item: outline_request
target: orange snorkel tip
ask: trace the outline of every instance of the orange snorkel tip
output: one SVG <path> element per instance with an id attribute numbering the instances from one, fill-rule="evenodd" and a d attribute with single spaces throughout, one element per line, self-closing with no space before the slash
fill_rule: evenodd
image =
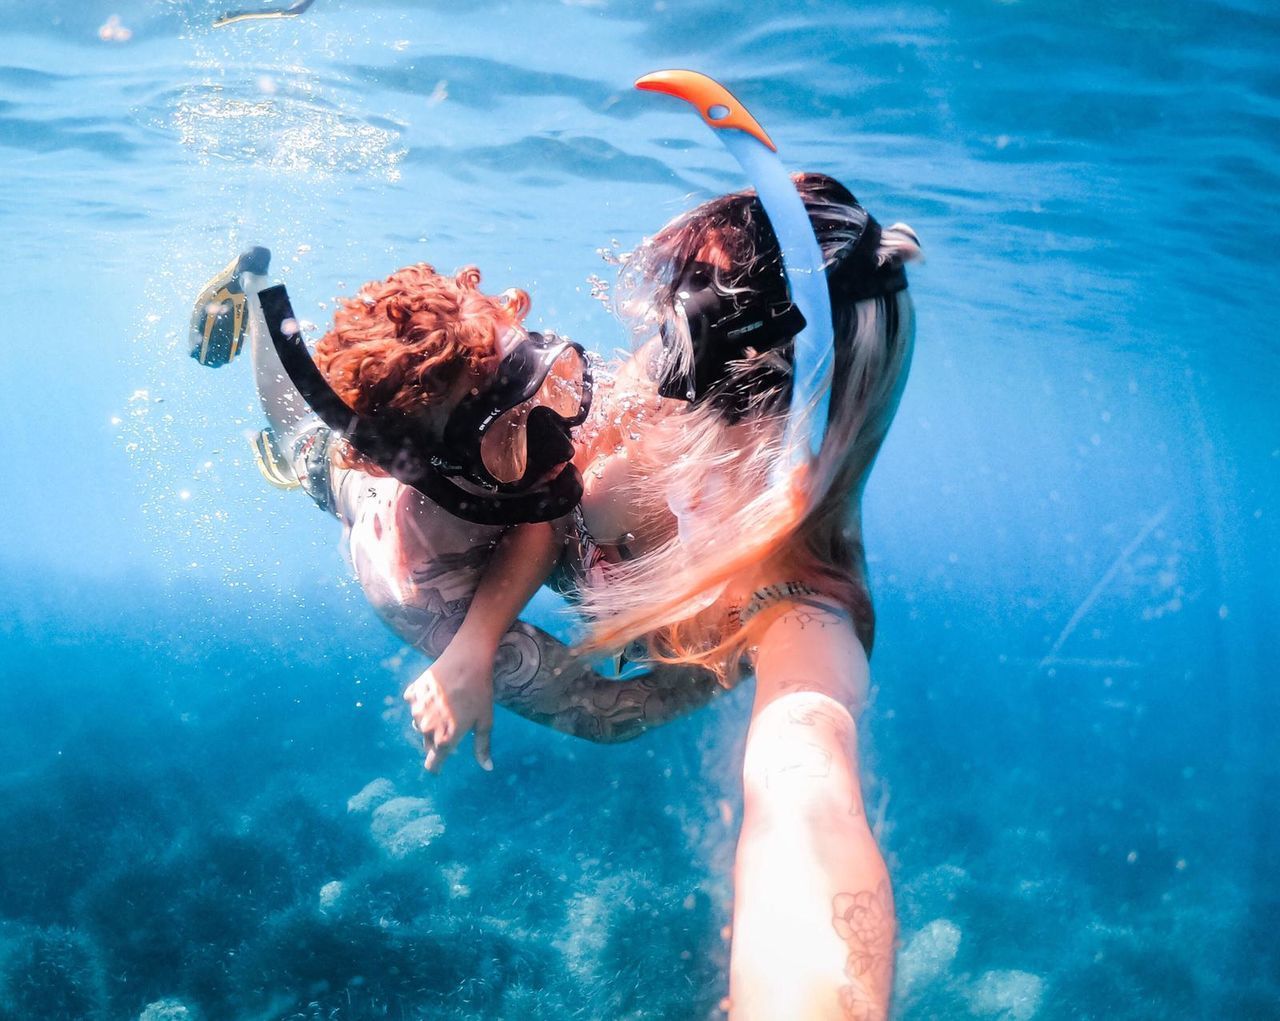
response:
<path id="1" fill-rule="evenodd" d="M 635 85 L 637 89 L 662 93 L 681 99 L 695 108 L 708 126 L 717 130 L 732 128 L 749 134 L 770 150 L 776 152 L 776 147 L 766 132 L 744 106 L 720 83 L 701 73 L 688 70 L 671 69 L 649 73 L 636 80 Z"/>

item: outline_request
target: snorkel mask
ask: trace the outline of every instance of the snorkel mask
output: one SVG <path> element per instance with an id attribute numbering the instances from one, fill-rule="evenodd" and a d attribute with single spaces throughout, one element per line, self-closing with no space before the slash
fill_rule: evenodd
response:
<path id="1" fill-rule="evenodd" d="M 580 345 L 531 331 L 502 358 L 493 384 L 464 398 L 449 416 L 443 432 L 443 446 L 466 467 L 463 474 L 469 481 L 503 494 L 525 493 L 545 479 L 550 471 L 570 461 L 575 454 L 569 430 L 584 421 L 591 404 L 592 380 L 585 352 Z"/>
<path id="2" fill-rule="evenodd" d="M 746 218 L 755 234 L 755 257 L 745 274 L 735 276 L 731 290 L 718 283 L 719 268 L 696 260 L 686 265 L 675 287 L 674 315 L 664 317 L 661 329 L 663 356 L 658 368 L 658 389 L 661 396 L 695 402 L 710 398 L 731 423 L 739 420 L 750 409 L 752 392 L 789 386 L 790 374 L 777 365 L 758 367 L 748 379 L 730 380 L 730 363 L 775 350 L 782 352 L 788 362 L 794 361 L 793 340 L 808 324 L 796 303 L 792 301 L 780 247 L 761 200 L 752 197 Z M 828 230 L 839 229 L 847 239 L 830 258 L 825 272 L 829 294 L 847 303 L 887 295 L 906 288 L 906 275 L 900 266 L 880 266 L 877 259 L 882 229 L 843 186 L 830 179 L 831 199 L 854 209 L 864 220 L 855 230 L 847 220 L 838 225 L 817 223 L 813 228 L 821 239 Z M 692 366 L 681 368 L 676 320 L 687 329 L 693 354 Z"/>
<path id="3" fill-rule="evenodd" d="M 847 241 L 827 265 L 804 202 L 782 163 L 770 138 L 741 102 L 715 80 L 691 70 L 665 70 L 646 75 L 635 82 L 637 88 L 672 95 L 691 104 L 738 161 L 756 188 L 757 260 L 733 294 L 716 287 L 714 268 L 694 262 L 676 283 L 678 315 L 687 321 L 695 355 L 691 372 L 681 372 L 673 359 L 674 341 L 664 328 L 663 343 L 668 355 L 660 375 L 660 394 L 692 401 L 701 400 L 725 374 L 728 362 L 746 357 L 751 349 L 761 352 L 792 345 L 791 398 L 784 443 L 786 452 L 774 480 L 784 482 L 793 468 L 806 463 L 821 451 L 829 417 L 830 385 L 834 356 L 831 294 L 853 301 L 892 294 L 907 287 L 905 273 L 899 268 L 879 267 L 877 257 L 881 231 L 869 213 L 861 233 Z M 730 417 L 741 414 L 741 395 L 726 404 Z"/>
<path id="4" fill-rule="evenodd" d="M 674 317 L 687 331 L 693 355 L 692 365 L 682 368 L 678 356 L 677 325 L 670 316 L 664 317 L 661 329 L 663 356 L 658 371 L 659 395 L 695 403 L 711 395 L 733 421 L 745 414 L 745 395 L 731 393 L 724 385 L 729 362 L 746 358 L 751 352 L 764 353 L 789 343 L 805 327 L 805 318 L 790 297 L 777 241 L 758 201 L 761 227 L 767 232 L 772 251 L 764 250 L 730 292 L 717 285 L 718 267 L 695 260 L 687 265 L 675 285 Z"/>
<path id="5" fill-rule="evenodd" d="M 314 413 L 362 455 L 402 483 L 411 486 L 453 515 L 476 524 L 501 525 L 547 521 L 567 514 L 581 499 L 582 479 L 570 461 L 574 452 L 569 430 L 584 420 L 591 405 L 592 377 L 584 349 L 577 344 L 531 332 L 501 359 L 494 383 L 465 397 L 450 414 L 440 439 L 435 438 L 419 419 L 391 409 L 363 415 L 350 408 L 331 388 L 309 354 L 283 284 L 261 291 L 258 295 L 271 338 L 287 375 Z M 477 493 L 458 484 L 458 479 L 481 490 Z"/>

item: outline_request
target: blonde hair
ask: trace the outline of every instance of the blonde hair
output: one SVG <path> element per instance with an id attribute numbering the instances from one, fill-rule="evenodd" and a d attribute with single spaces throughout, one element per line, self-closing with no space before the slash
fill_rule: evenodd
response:
<path id="1" fill-rule="evenodd" d="M 593 628 L 584 646 L 590 650 L 620 648 L 643 638 L 653 660 L 694 664 L 712 670 L 726 683 L 740 675 L 744 657 L 780 607 L 743 622 L 724 591 L 757 582 L 801 581 L 849 610 L 863 646 L 870 652 L 875 628 L 861 535 L 861 496 L 867 477 L 896 410 L 910 364 L 914 335 L 914 307 L 906 291 L 853 303 L 832 299 L 835 346 L 831 415 L 821 456 L 790 488 L 770 484 L 780 458 L 790 375 L 788 361 L 777 351 L 754 353 L 730 363 L 724 382 L 692 407 L 664 401 L 660 413 L 624 424 L 636 439 L 629 452 L 633 468 L 626 495 L 648 533 L 665 537 L 655 548 L 636 559 L 607 567 L 601 579 L 584 587 L 583 609 Z M 753 191 L 715 198 L 672 222 L 627 259 L 618 290 L 624 301 L 647 289 L 653 306 L 674 320 L 675 293 L 684 267 L 714 246 L 730 266 L 715 275 L 722 292 L 740 287 L 761 246 Z M 868 215 L 844 187 L 824 174 L 795 176 L 827 260 L 868 228 Z M 921 255 L 917 237 L 908 226 L 897 224 L 882 231 L 877 256 L 878 265 L 896 267 Z M 744 415 L 728 415 L 718 395 L 747 396 Z M 687 334 L 677 332 L 685 349 L 677 353 L 686 364 L 692 360 Z"/>

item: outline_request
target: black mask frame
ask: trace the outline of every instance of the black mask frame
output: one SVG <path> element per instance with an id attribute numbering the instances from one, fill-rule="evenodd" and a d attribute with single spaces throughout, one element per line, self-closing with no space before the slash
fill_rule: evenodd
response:
<path id="1" fill-rule="evenodd" d="M 477 524 L 502 526 L 553 520 L 571 511 L 582 497 L 582 480 L 574 465 L 568 464 L 551 480 L 536 490 L 498 494 L 493 484 L 474 478 L 469 455 L 459 458 L 445 455 L 448 447 L 431 437 L 421 422 L 399 412 L 387 411 L 364 415 L 353 410 L 330 387 L 308 352 L 284 285 L 276 285 L 259 292 L 258 296 L 271 339 L 285 371 L 307 404 L 325 424 L 348 441 L 355 450 L 402 483 L 412 487 L 456 517 Z M 457 485 L 452 477 L 463 477 L 491 491 L 477 494 Z M 584 381 L 587 406 L 590 398 L 589 371 Z M 291 321 L 294 325 L 291 331 L 284 326 Z"/>
<path id="2" fill-rule="evenodd" d="M 791 298 L 780 246 L 765 209 L 758 199 L 752 199 L 751 220 L 759 225 L 758 256 L 733 291 L 727 293 L 716 284 L 717 267 L 693 260 L 685 269 L 676 284 L 677 304 L 687 323 L 693 351 L 692 371 L 682 373 L 674 363 L 675 338 L 671 336 L 671 322 L 664 318 L 661 333 L 665 359 L 659 370 L 658 392 L 661 396 L 696 403 L 710 397 L 733 422 L 745 416 L 751 396 L 727 385 L 729 362 L 778 349 L 791 361 L 791 344 L 807 322 Z M 877 264 L 882 229 L 868 212 L 864 228 L 829 259 L 826 274 L 832 304 L 886 296 L 907 288 L 907 278 L 901 266 L 882 267 Z M 820 240 L 832 227 L 821 225 L 816 228 Z M 860 209 L 850 194 L 847 199 Z"/>
<path id="3" fill-rule="evenodd" d="M 462 454 L 462 463 L 468 466 L 465 478 L 500 493 L 526 493 L 531 481 L 573 456 L 569 430 L 585 421 L 591 405 L 593 381 L 586 353 L 582 345 L 551 335 L 529 332 L 526 338 L 501 359 L 495 380 L 486 388 L 463 398 L 450 414 L 443 431 L 443 447 Z M 480 450 L 485 434 L 503 415 L 535 396 L 558 359 L 568 350 L 576 351 L 583 370 L 580 406 L 575 414 L 566 418 L 547 408 L 535 408 L 529 413 L 527 469 L 521 479 L 506 483 L 494 477 L 485 464 Z"/>

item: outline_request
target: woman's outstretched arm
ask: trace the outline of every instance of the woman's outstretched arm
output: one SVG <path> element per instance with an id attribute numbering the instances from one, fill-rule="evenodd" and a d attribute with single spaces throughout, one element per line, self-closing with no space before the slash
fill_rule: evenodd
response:
<path id="1" fill-rule="evenodd" d="M 648 673 L 620 680 L 597 673 L 590 660 L 577 656 L 568 646 L 534 626 L 519 621 L 502 640 L 494 673 L 495 702 L 532 721 L 597 743 L 621 743 L 703 707 L 725 691 L 713 674 L 685 665 L 655 664 Z"/>
<path id="2" fill-rule="evenodd" d="M 687 666 L 656 665 L 646 674 L 620 679 L 599 674 L 591 660 L 576 655 L 570 647 L 533 625 L 518 621 L 502 635 L 492 662 L 493 695 L 495 703 L 532 721 L 598 743 L 621 743 L 706 705 L 724 691 L 712 673 Z M 372 607 L 397 635 L 433 660 L 441 656 L 462 627 L 491 556 L 490 548 L 479 546 L 471 553 L 408 586 L 390 586 L 373 530 L 357 523 L 350 536 L 350 552 L 356 575 Z M 339 499 L 339 513 L 350 524 L 353 519 L 348 500 Z M 353 485 L 344 488 L 347 495 L 361 488 Z"/>
<path id="3" fill-rule="evenodd" d="M 888 1016 L 897 921 L 886 867 L 867 821 L 859 783 L 855 715 L 866 697 L 868 662 L 847 618 L 831 610 L 805 605 L 788 609 L 764 634 L 757 663 L 757 688 L 744 762 L 744 816 L 735 865 L 736 888 L 730 975 L 731 1019 L 755 1021 L 881 1021 Z"/>

